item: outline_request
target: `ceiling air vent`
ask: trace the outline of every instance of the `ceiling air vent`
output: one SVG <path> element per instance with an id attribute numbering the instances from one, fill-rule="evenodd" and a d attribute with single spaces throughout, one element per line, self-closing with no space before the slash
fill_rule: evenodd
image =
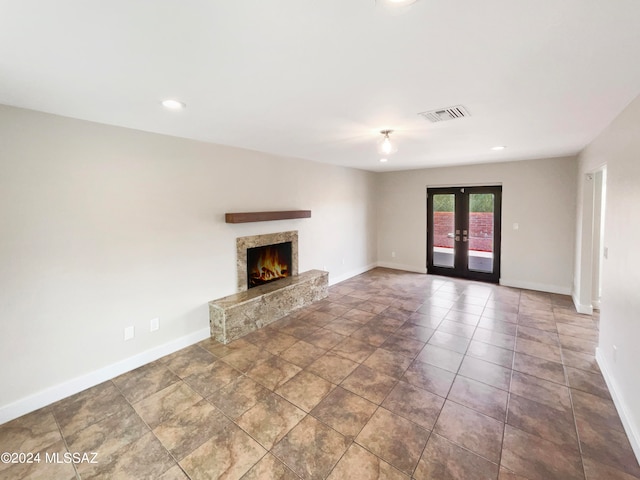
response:
<path id="1" fill-rule="evenodd" d="M 453 120 L 461 118 L 469 117 L 470 114 L 463 105 L 459 105 L 451 107 L 418 113 L 421 116 L 433 123 L 438 122 Z"/>

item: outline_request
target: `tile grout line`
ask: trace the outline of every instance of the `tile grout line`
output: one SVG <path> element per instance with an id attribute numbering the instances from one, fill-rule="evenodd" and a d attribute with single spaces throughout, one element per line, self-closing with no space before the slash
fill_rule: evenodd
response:
<path id="1" fill-rule="evenodd" d="M 68 452 L 70 451 L 68 443 L 66 438 L 64 434 L 63 433 L 62 429 L 57 417 L 52 407 L 51 410 L 51 414 L 53 417 L 60 434 L 60 436 L 62 440 L 66 450 Z M 77 480 L 81 480 L 82 477 L 78 471 L 77 467 L 75 463 L 72 463 L 73 467 L 76 477 Z"/>

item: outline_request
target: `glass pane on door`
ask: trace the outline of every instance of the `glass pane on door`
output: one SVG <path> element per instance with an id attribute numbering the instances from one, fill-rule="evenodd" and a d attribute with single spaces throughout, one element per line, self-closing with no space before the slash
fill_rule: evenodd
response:
<path id="1" fill-rule="evenodd" d="M 494 220 L 495 196 L 493 193 L 469 194 L 469 219 L 468 223 L 469 227 L 468 236 L 468 269 L 473 271 L 493 273 L 494 251 Z"/>
<path id="2" fill-rule="evenodd" d="M 455 194 L 433 194 L 433 266 L 454 268 L 455 255 Z"/>

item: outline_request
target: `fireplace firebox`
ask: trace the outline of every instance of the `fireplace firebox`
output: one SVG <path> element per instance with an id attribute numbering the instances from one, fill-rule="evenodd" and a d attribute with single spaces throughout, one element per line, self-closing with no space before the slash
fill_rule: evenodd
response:
<path id="1" fill-rule="evenodd" d="M 247 249 L 247 288 L 252 288 L 284 278 L 291 276 L 292 252 L 292 242 L 284 242 L 282 243 L 260 246 Z"/>

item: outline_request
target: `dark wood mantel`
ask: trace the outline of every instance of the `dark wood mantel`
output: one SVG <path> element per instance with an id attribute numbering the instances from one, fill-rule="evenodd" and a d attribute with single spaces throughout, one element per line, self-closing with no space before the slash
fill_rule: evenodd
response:
<path id="1" fill-rule="evenodd" d="M 228 213 L 225 214 L 225 219 L 226 223 L 241 223 L 256 222 L 278 220 L 288 219 L 309 218 L 311 217 L 311 210 L 293 210 L 291 211 L 282 211 L 260 212 Z"/>

